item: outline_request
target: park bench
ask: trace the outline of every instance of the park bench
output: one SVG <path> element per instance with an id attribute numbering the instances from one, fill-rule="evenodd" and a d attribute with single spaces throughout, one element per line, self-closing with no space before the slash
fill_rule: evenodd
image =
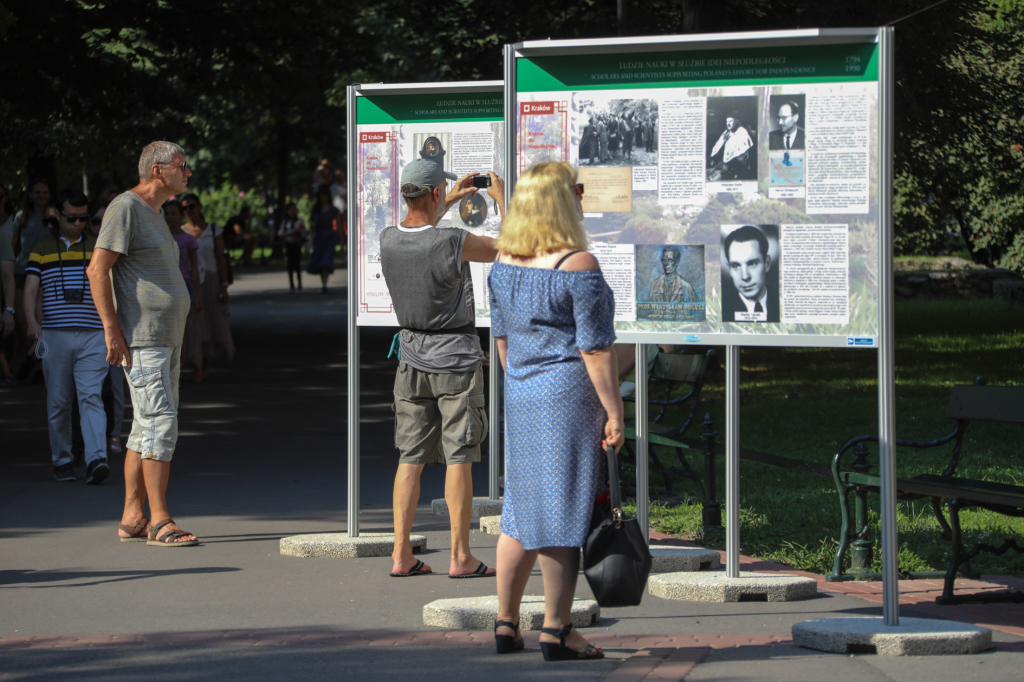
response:
<path id="1" fill-rule="evenodd" d="M 1001 555 L 1011 549 L 1021 554 L 1024 549 L 1015 538 L 1009 538 L 1000 546 L 979 542 L 967 552 L 962 543 L 960 510 L 972 507 L 984 508 L 1013 517 L 1024 517 L 1024 486 L 957 477 L 957 468 L 961 461 L 966 430 L 971 421 L 1013 424 L 1024 424 L 1024 387 L 987 386 L 981 376 L 973 384 L 954 387 L 945 416 L 956 421 L 956 427 L 948 434 L 932 441 L 896 440 L 898 446 L 922 449 L 953 443 L 950 460 L 941 473 L 925 473 L 909 478 L 896 478 L 897 499 L 912 500 L 929 498 L 944 539 L 951 543 L 949 564 L 945 573 L 943 594 L 935 600 L 939 604 L 1005 601 L 1024 602 L 1024 592 L 1005 592 L 974 595 L 954 595 L 954 583 L 958 573 L 966 577 L 979 577 L 970 567 L 970 560 L 983 551 Z M 858 436 L 845 443 L 833 458 L 832 471 L 839 495 L 842 518 L 839 547 L 836 553 L 832 573 L 826 577 L 829 582 L 879 576 L 868 572 L 872 558 L 871 530 L 868 523 L 867 495 L 880 489 L 880 475 L 871 471 L 866 443 L 879 441 L 877 436 Z M 852 546 L 850 574 L 843 571 L 845 552 Z M 947 500 L 948 522 L 943 514 L 942 500 Z M 855 499 L 852 519 L 849 499 L 851 491 Z M 843 457 L 852 450 L 854 461 L 847 463 Z M 905 573 L 904 577 L 921 577 Z"/>
<path id="2" fill-rule="evenodd" d="M 684 451 L 692 447 L 680 441 L 694 422 L 704 382 L 704 375 L 709 363 L 716 356 L 713 348 L 703 352 L 684 347 L 681 353 L 658 352 L 648 376 L 648 444 L 649 470 L 662 477 L 662 487 L 655 491 L 671 495 L 675 493 L 671 475 L 678 475 L 692 480 L 705 502 L 714 494 L 714 467 L 704 469 L 704 478 L 710 477 L 708 484 L 695 471 L 688 461 Z M 624 434 L 626 440 L 623 467 L 627 470 L 635 470 L 636 462 L 635 440 L 636 434 L 635 428 L 627 424 Z M 623 396 L 623 402 L 635 405 L 635 396 Z M 670 463 L 665 458 L 667 453 L 675 454 L 675 463 Z M 680 388 L 685 392 L 680 396 L 672 397 Z"/>

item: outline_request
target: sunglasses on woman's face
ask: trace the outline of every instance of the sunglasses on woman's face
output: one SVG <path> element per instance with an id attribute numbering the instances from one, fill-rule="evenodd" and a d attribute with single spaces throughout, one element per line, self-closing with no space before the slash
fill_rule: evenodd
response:
<path id="1" fill-rule="evenodd" d="M 196 207 L 194 205 L 186 204 L 182 204 L 182 210 L 185 211 L 189 211 L 191 210 Z"/>

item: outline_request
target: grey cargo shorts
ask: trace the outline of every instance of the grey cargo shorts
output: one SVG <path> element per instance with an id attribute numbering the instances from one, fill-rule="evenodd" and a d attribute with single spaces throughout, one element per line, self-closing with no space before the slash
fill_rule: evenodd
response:
<path id="1" fill-rule="evenodd" d="M 401 361 L 397 372 L 394 386 L 395 446 L 401 453 L 399 462 L 409 464 L 457 464 L 481 461 L 480 445 L 488 433 L 488 416 L 485 405 L 482 367 L 478 367 L 474 372 L 439 374 L 424 372 Z"/>

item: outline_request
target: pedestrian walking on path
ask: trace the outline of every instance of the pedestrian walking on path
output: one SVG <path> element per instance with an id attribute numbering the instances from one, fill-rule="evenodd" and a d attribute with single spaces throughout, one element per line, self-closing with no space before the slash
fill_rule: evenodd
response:
<path id="1" fill-rule="evenodd" d="M 54 478 L 59 481 L 73 481 L 77 479 L 72 467 L 72 409 L 77 396 L 87 472 L 86 483 L 99 484 L 108 477 L 106 423 L 102 394 L 103 383 L 108 374 L 102 324 L 94 305 L 86 270 L 96 240 L 83 232 L 89 220 L 88 199 L 81 191 L 63 190 L 59 198 L 59 231 L 37 242 L 33 247 L 25 270 L 26 278 L 24 291 L 27 335 L 35 348 L 42 343 L 46 354 L 41 354 L 47 393 L 47 412 Z M 38 299 L 42 301 L 42 320 L 35 319 Z"/>
<path id="2" fill-rule="evenodd" d="M 506 474 L 500 536 L 497 549 L 499 601 L 495 637 L 499 654 L 523 648 L 519 624 L 520 602 L 538 556 L 544 581 L 545 615 L 540 644 L 546 661 L 603 658 L 603 654 L 572 628 L 571 611 L 579 569 L 580 551 L 587 537 L 598 488 L 605 479 L 601 452 L 609 444 L 622 448 L 624 419 L 614 347 L 614 298 L 595 257 L 585 251 L 587 244 L 581 201 L 583 186 L 576 183 L 576 170 L 568 163 L 551 162 L 534 165 L 521 176 L 498 242 L 499 256 L 489 275 L 492 332 L 506 377 Z"/>
<path id="3" fill-rule="evenodd" d="M 99 315 L 103 322 L 108 363 L 125 365 L 134 412 L 132 430 L 125 448 L 125 505 L 118 533 L 122 541 L 147 540 L 147 544 L 165 547 L 179 547 L 199 544 L 197 538 L 178 526 L 169 513 L 166 496 L 171 461 L 178 437 L 178 393 L 181 345 L 189 306 L 188 292 L 179 268 L 179 249 L 163 217 L 162 204 L 173 195 L 185 192 L 190 174 L 183 148 L 171 142 L 157 141 L 145 146 L 139 162 L 139 185 L 114 199 L 107 209 L 88 275 Z M 148 501 L 151 517 L 144 516 L 144 505 Z"/>

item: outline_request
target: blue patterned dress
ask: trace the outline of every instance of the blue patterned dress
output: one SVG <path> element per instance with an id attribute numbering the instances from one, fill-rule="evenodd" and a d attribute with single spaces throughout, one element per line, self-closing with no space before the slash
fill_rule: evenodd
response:
<path id="1" fill-rule="evenodd" d="M 595 498 L 603 473 L 600 445 L 606 416 L 580 354 L 614 344 L 614 297 L 600 271 L 570 271 L 533 268 L 494 263 L 489 277 L 492 335 L 508 339 L 506 385 L 506 462 L 505 491 L 501 524 L 502 531 L 517 540 L 528 550 L 546 547 L 582 547 L 588 533 Z"/>

